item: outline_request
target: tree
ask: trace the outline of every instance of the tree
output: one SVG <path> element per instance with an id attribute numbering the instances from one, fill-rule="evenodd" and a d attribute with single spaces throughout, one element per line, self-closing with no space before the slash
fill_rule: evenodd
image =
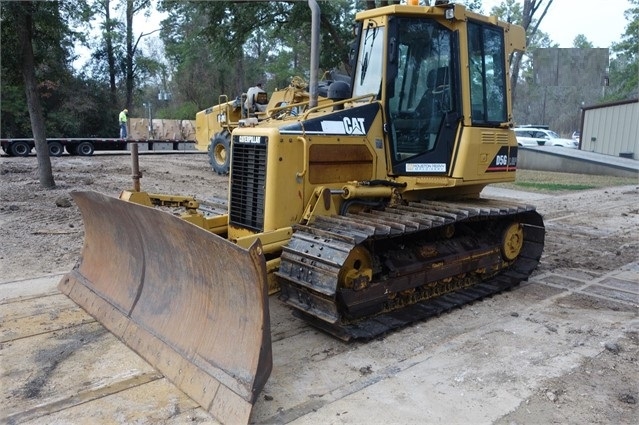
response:
<path id="1" fill-rule="evenodd" d="M 136 52 L 138 44 L 141 38 L 149 34 L 141 34 L 133 43 L 133 19 L 134 15 L 148 8 L 150 4 L 150 0 L 127 0 L 125 5 L 126 9 L 125 14 L 126 18 L 126 22 L 125 26 L 126 30 L 126 45 L 125 68 L 126 99 L 125 104 L 127 108 L 131 108 L 132 104 L 135 75 L 135 71 L 134 56 Z"/>
<path id="2" fill-rule="evenodd" d="M 507 21 L 521 25 L 526 30 L 526 42 L 527 46 L 531 46 L 537 34 L 539 26 L 546 14 L 553 1 L 554 0 L 546 0 L 547 2 L 544 6 L 544 0 L 523 0 L 523 8 L 514 0 L 507 0 L 500 5 L 494 8 L 491 13 Z M 511 58 L 511 95 L 514 102 L 516 98 L 516 90 L 519 77 L 523 53 L 515 52 Z M 538 18 L 536 18 L 539 10 L 543 10 Z"/>
<path id="3" fill-rule="evenodd" d="M 464 0 L 463 2 L 468 9 L 475 12 L 480 13 L 482 13 L 482 1 L 480 0 Z"/>
<path id="4" fill-rule="evenodd" d="M 166 57 L 168 64 L 168 72 L 172 75 L 173 95 L 174 102 L 183 105 L 181 113 L 193 117 L 197 111 L 218 103 L 219 94 L 236 94 L 235 85 L 235 67 L 237 63 L 236 59 L 228 59 L 220 54 L 221 49 L 214 45 L 207 33 L 207 29 L 210 24 L 210 17 L 201 11 L 201 5 L 193 2 L 169 2 L 166 9 L 161 3 L 162 10 L 168 12 L 168 17 L 163 21 L 161 35 L 165 47 Z"/>
<path id="5" fill-rule="evenodd" d="M 108 102 L 105 92 L 99 84 L 80 75 L 75 75 L 72 66 L 75 57 L 73 48 L 76 41 L 83 41 L 85 32 L 83 24 L 88 12 L 84 0 L 72 1 L 33 2 L 33 13 L 32 44 L 38 93 L 44 120 L 46 134 L 50 137 L 85 137 L 89 135 L 104 134 L 100 131 L 104 122 L 103 111 Z M 33 132 L 28 109 L 18 36 L 21 27 L 9 12 L 21 2 L 0 2 L 0 9 L 2 10 L 1 41 L 0 81 L 1 99 L 0 130 L 3 137 L 32 137 Z"/>
<path id="6" fill-rule="evenodd" d="M 584 49 L 589 48 L 594 48 L 594 47 L 593 43 L 588 40 L 585 35 L 581 34 L 578 34 L 573 41 L 573 47 L 576 48 Z"/>
<path id="7" fill-rule="evenodd" d="M 48 148 L 43 114 L 38 91 L 35 70 L 35 63 L 32 44 L 33 32 L 33 22 L 34 6 L 32 2 L 28 1 L 22 4 L 23 7 L 18 8 L 17 20 L 19 31 L 19 36 L 22 55 L 22 72 L 24 77 L 27 102 L 38 161 L 39 181 L 44 188 L 55 188 L 55 181 L 52 171 Z"/>
<path id="8" fill-rule="evenodd" d="M 624 12 L 625 19 L 629 22 L 622 37 L 621 41 L 612 45 L 612 50 L 615 55 L 610 64 L 610 75 L 609 73 L 610 86 L 606 94 L 605 100 L 610 101 L 637 98 L 639 94 L 639 0 L 629 0 L 631 7 Z"/>
<path id="9" fill-rule="evenodd" d="M 38 161 L 38 174 L 40 184 L 45 188 L 55 188 L 55 182 L 52 171 L 46 136 L 45 124 L 36 75 L 36 63 L 33 44 L 36 16 L 42 19 L 49 19 L 54 20 L 58 17 L 57 2 L 35 4 L 30 1 L 20 2 L 2 3 L 4 25 L 12 24 L 17 34 L 17 39 L 19 47 L 17 54 L 18 59 L 21 64 L 21 70 L 24 81 L 26 100 Z"/>
<path id="10" fill-rule="evenodd" d="M 219 94 L 237 95 L 259 80 L 265 81 L 268 91 L 288 85 L 292 76 L 304 76 L 308 74 L 308 67 L 311 14 L 306 2 L 291 1 L 283 2 L 183 2 L 163 1 L 162 6 L 169 14 L 162 37 L 165 42 L 169 62 L 175 69 L 174 83 L 181 88 L 175 91 L 188 95 L 188 100 L 202 107 L 217 103 Z M 354 13 L 351 0 L 336 0 L 321 3 L 321 45 L 332 47 L 320 49 L 320 67 L 325 70 L 341 66 L 347 70 L 348 63 L 349 43 L 352 37 L 351 25 Z"/>
<path id="11" fill-rule="evenodd" d="M 93 25 L 97 25 L 100 31 L 99 36 L 91 38 L 87 46 L 92 50 L 91 59 L 81 76 L 85 77 L 88 85 L 100 87 L 99 92 L 108 91 L 107 99 L 100 100 L 101 106 L 98 117 L 91 118 L 102 118 L 102 129 L 98 130 L 97 134 L 107 134 L 111 133 L 117 120 L 117 114 L 124 106 L 134 113 L 134 105 L 143 103 L 137 98 L 144 93 L 145 83 L 159 74 L 165 73 L 162 62 L 163 54 L 146 55 L 141 43 L 148 36 L 160 30 L 155 30 L 145 33 L 134 34 L 133 19 L 137 15 L 148 12 L 154 0 L 74 0 L 78 1 L 90 1 L 90 10 L 87 14 L 86 21 Z M 95 131 L 86 134 L 96 134 Z"/>
<path id="12" fill-rule="evenodd" d="M 98 47 L 93 54 L 94 59 L 98 60 L 102 57 L 105 57 L 107 65 L 107 72 L 109 84 L 110 105 L 113 110 L 117 109 L 117 84 L 116 86 L 118 72 L 116 66 L 116 46 L 121 37 L 117 37 L 118 31 L 122 26 L 121 23 L 111 17 L 111 0 L 95 0 L 93 7 L 93 13 L 104 18 L 100 25 L 102 33 L 103 46 Z"/>

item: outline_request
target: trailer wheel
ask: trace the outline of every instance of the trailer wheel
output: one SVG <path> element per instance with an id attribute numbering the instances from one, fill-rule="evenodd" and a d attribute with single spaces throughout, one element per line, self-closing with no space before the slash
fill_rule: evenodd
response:
<path id="1" fill-rule="evenodd" d="M 58 157 L 62 155 L 64 151 L 64 147 L 61 143 L 56 141 L 53 141 L 48 143 L 49 156 L 53 156 Z"/>
<path id="2" fill-rule="evenodd" d="M 79 143 L 76 148 L 75 148 L 78 155 L 83 156 L 89 156 L 93 155 L 94 151 L 94 144 L 88 141 L 84 141 L 84 142 Z"/>
<path id="3" fill-rule="evenodd" d="M 229 174 L 230 164 L 230 156 L 231 152 L 230 147 L 230 133 L 225 130 L 215 134 L 208 148 L 209 161 L 212 168 L 217 174 L 224 175 Z"/>
<path id="4" fill-rule="evenodd" d="M 12 155 L 15 156 L 20 156 L 24 157 L 28 156 L 31 151 L 31 147 L 28 142 L 22 141 L 16 141 L 11 144 L 10 149 Z"/>

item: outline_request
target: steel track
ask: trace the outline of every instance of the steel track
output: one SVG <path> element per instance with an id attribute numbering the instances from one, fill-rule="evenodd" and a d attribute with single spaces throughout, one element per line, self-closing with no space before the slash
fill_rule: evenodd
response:
<path id="1" fill-rule="evenodd" d="M 342 339 L 369 339 L 397 328 L 438 315 L 446 311 L 506 290 L 527 279 L 539 262 L 543 248 L 545 232 L 542 218 L 532 206 L 491 200 L 475 199 L 456 202 L 424 201 L 342 216 L 318 217 L 312 224 L 296 226 L 291 240 L 282 253 L 280 269 L 276 274 L 282 288 L 280 299 L 295 309 L 296 314 L 318 327 Z M 499 271 L 469 282 L 466 276 L 477 270 L 505 263 L 494 252 L 480 246 L 484 242 L 479 238 L 476 249 L 486 254 L 470 261 L 472 250 L 450 253 L 443 259 L 450 270 L 458 269 L 458 276 L 465 276 L 450 283 L 439 271 L 425 264 L 408 264 L 392 276 L 384 276 L 383 282 L 372 282 L 370 289 L 362 291 L 338 287 L 338 276 L 350 252 L 357 246 L 379 246 L 386 243 L 400 244 L 405 240 L 438 237 L 446 228 L 470 225 L 489 227 L 496 224 L 518 222 L 523 226 L 524 241 L 519 256 Z M 411 300 L 410 296 L 400 301 L 383 298 L 385 292 L 400 292 L 417 286 L 434 285 L 435 281 L 439 287 L 424 300 Z M 422 279 L 417 285 L 415 279 Z"/>

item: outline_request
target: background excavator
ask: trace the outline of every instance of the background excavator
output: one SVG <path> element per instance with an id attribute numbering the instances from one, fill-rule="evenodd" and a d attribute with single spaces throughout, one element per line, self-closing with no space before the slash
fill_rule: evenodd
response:
<path id="1" fill-rule="evenodd" d="M 512 128 L 508 64 L 511 53 L 526 48 L 523 28 L 470 12 L 460 5 L 438 2 L 436 6 L 394 5 L 357 13 L 357 42 L 353 52 L 353 75 L 350 83 L 336 81 L 328 87 L 328 102 L 317 104 L 319 6 L 310 0 L 313 17 L 310 98 L 300 114 L 296 105 L 288 105 L 264 121 L 241 120 L 231 135 L 228 211 L 222 214 L 205 213 L 193 197 L 124 190 L 118 200 L 91 191 L 72 194 L 82 213 L 85 227 L 85 242 L 79 264 L 62 279 L 58 287 L 221 422 L 248 422 L 252 406 L 272 368 L 268 293 L 279 292 L 279 298 L 310 323 L 342 339 L 367 339 L 512 287 L 528 277 L 540 260 L 544 242 L 544 224 L 534 207 L 480 198 L 480 193 L 487 184 L 514 181 L 517 162 L 517 144 Z M 183 207 L 180 218 L 152 206 Z"/>

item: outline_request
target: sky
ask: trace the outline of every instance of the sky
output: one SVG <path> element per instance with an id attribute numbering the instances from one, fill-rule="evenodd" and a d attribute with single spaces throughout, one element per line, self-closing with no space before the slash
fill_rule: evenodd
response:
<path id="1" fill-rule="evenodd" d="M 568 48 L 573 47 L 573 41 L 577 35 L 582 34 L 597 48 L 609 48 L 613 42 L 619 42 L 629 22 L 624 17 L 624 12 L 631 7 L 629 0 L 554 0 L 540 25 L 540 30 L 548 34 L 553 42 L 558 44 L 562 48 Z M 501 0 L 484 0 L 483 5 L 484 12 L 488 13 L 493 6 L 499 4 Z M 540 16 L 541 10 L 536 13 Z"/>
<path id="2" fill-rule="evenodd" d="M 596 47 L 603 48 L 609 48 L 613 42 L 619 41 L 629 22 L 624 17 L 624 12 L 631 7 L 629 0 L 553 0 L 548 12 L 541 22 L 540 29 L 549 34 L 553 42 L 564 48 L 573 47 L 573 41 L 577 35 L 582 34 Z M 158 13 L 150 18 L 136 17 L 137 25 L 142 25 L 147 29 L 158 29 L 161 18 Z M 488 14 L 492 7 L 499 4 L 503 0 L 483 0 L 483 10 Z"/>
<path id="3" fill-rule="evenodd" d="M 553 43 L 557 44 L 562 48 L 568 48 L 573 47 L 573 41 L 577 35 L 582 34 L 597 48 L 609 48 L 613 42 L 619 42 L 629 22 L 624 18 L 624 12 L 631 7 L 629 0 L 554 0 L 548 12 L 541 22 L 540 29 L 549 35 Z M 160 28 L 160 22 L 164 15 L 156 12 L 147 18 L 140 14 L 135 17 L 134 24 L 136 34 L 153 31 Z M 488 13 L 493 6 L 500 4 L 503 0 L 483 0 L 483 10 Z M 82 58 L 77 62 L 84 63 L 88 56 L 88 52 L 81 52 Z M 158 37 L 157 33 L 150 37 Z M 519 0 L 521 4 L 524 0 Z"/>

